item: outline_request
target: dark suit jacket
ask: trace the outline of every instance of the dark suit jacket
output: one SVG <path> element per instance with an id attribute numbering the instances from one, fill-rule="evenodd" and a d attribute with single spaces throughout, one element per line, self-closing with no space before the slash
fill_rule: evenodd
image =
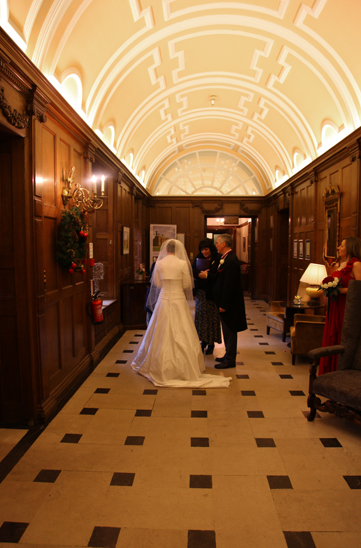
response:
<path id="1" fill-rule="evenodd" d="M 235 253 L 232 250 L 225 259 L 223 264 L 219 268 L 216 277 L 213 289 L 213 293 L 214 299 L 218 307 L 225 309 L 225 313 L 220 313 L 221 317 L 225 322 L 229 329 L 233 331 L 242 331 L 247 329 L 247 325 L 243 292 L 242 288 L 240 263 Z"/>

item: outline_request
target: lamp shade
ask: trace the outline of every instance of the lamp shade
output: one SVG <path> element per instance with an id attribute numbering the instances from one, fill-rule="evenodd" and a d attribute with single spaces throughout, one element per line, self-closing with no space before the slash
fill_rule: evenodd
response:
<path id="1" fill-rule="evenodd" d="M 327 275 L 327 271 L 325 266 L 320 264 L 310 263 L 309 265 L 301 277 L 300 282 L 306 283 L 312 285 L 316 285 L 318 286 Z"/>

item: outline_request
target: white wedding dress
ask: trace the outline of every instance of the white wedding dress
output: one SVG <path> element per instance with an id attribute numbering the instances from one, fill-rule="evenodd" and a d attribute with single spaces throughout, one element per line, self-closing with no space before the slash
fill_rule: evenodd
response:
<path id="1" fill-rule="evenodd" d="M 132 363 L 132 368 L 152 382 L 155 386 L 205 388 L 228 387 L 231 377 L 225 377 L 218 375 L 204 374 L 205 368 L 204 359 L 190 309 L 183 290 L 191 287 L 191 278 L 186 262 L 173 255 L 168 255 L 163 259 L 157 261 L 153 275 L 156 286 L 161 288 L 157 303 L 137 355 Z"/>

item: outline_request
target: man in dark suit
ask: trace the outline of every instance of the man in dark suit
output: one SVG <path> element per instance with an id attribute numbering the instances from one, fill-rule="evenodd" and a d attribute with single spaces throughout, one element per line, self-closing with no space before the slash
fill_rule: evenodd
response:
<path id="1" fill-rule="evenodd" d="M 232 236 L 224 234 L 218 237 L 216 245 L 218 251 L 222 256 L 218 268 L 213 289 L 213 297 L 219 309 L 226 351 L 225 355 L 222 359 L 218 359 L 215 368 L 220 369 L 232 368 L 236 366 L 237 341 L 237 332 L 246 330 L 247 326 L 244 299 L 241 280 L 241 272 L 240 263 L 236 255 L 232 250 L 233 243 Z"/>

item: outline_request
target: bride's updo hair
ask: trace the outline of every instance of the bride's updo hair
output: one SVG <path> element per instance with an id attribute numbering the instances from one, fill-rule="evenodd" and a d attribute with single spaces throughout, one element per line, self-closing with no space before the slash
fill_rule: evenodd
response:
<path id="1" fill-rule="evenodd" d="M 167 244 L 166 250 L 167 248 L 167 253 L 174 254 L 175 252 L 175 241 L 173 240 L 169 240 Z"/>

